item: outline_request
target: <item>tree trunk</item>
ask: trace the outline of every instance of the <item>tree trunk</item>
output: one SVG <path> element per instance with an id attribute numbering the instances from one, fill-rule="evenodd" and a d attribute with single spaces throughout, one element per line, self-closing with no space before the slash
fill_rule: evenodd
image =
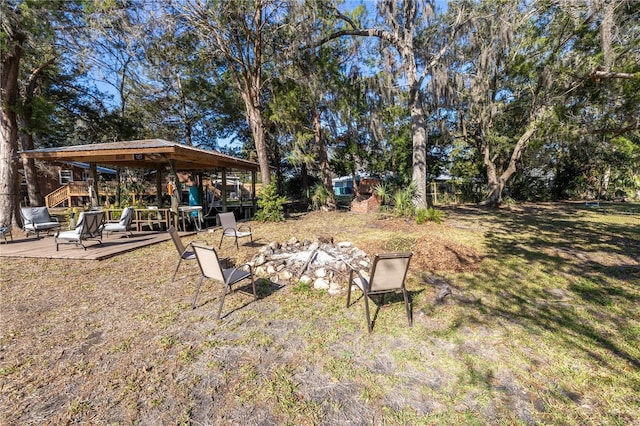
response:
<path id="1" fill-rule="evenodd" d="M 412 179 L 417 188 L 416 207 L 427 207 L 427 193 L 426 180 L 427 176 L 426 161 L 427 143 L 426 120 L 422 104 L 421 92 L 416 89 L 412 89 L 410 94 L 411 100 L 411 115 L 412 137 L 413 150 L 412 175 Z"/>
<path id="2" fill-rule="evenodd" d="M 606 198 L 608 192 L 611 176 L 611 172 L 612 170 L 611 165 L 607 165 L 603 176 L 602 183 L 599 193 L 599 199 L 603 199 Z"/>
<path id="3" fill-rule="evenodd" d="M 21 42 L 25 39 L 19 31 L 14 31 L 12 35 L 16 38 L 8 40 L 8 45 L 13 46 L 13 50 L 6 52 L 2 60 L 2 67 L 0 85 L 2 112 L 0 128 L 0 224 L 10 224 L 19 228 L 18 218 L 14 213 L 18 207 L 18 195 L 16 189 L 17 185 L 18 167 L 17 153 L 18 149 L 18 130 L 16 112 L 18 97 L 18 83 L 19 65 L 22 53 Z"/>
<path id="4" fill-rule="evenodd" d="M 180 114 L 184 124 L 185 137 L 185 141 L 188 146 L 193 146 L 192 139 L 192 128 L 191 121 L 188 115 L 187 106 L 187 102 L 186 98 L 181 82 L 181 77 L 179 73 L 176 73 L 176 78 L 178 89 L 178 96 L 180 103 Z"/>
<path id="5" fill-rule="evenodd" d="M 271 175 L 268 159 L 265 136 L 262 114 L 259 107 L 258 94 L 248 93 L 244 90 L 242 90 L 242 97 L 244 101 L 246 109 L 248 123 L 250 126 L 254 140 L 260 168 L 262 183 L 265 186 L 269 184 Z"/>
<path id="6" fill-rule="evenodd" d="M 220 17 L 215 13 L 211 14 L 204 2 L 183 2 L 185 17 L 202 30 L 204 35 L 203 39 L 209 39 L 212 44 L 211 48 L 216 54 L 224 58 L 243 100 L 246 109 L 245 114 L 253 136 L 263 185 L 268 185 L 271 180 L 271 172 L 269 162 L 262 111 L 262 72 L 264 48 L 262 39 L 266 24 L 265 20 L 266 6 L 263 0 L 257 0 L 253 2 L 223 2 L 225 6 L 220 12 Z"/>
<path id="7" fill-rule="evenodd" d="M 487 198 L 483 204 L 487 206 L 495 208 L 500 206 L 502 203 L 502 193 L 504 189 L 506 183 L 500 179 L 496 179 L 488 184 L 489 188 L 489 193 Z"/>
<path id="8" fill-rule="evenodd" d="M 302 191 L 301 189 L 302 198 L 306 200 L 309 199 L 309 180 L 308 171 L 306 163 L 303 162 L 300 167 L 301 167 L 301 181 Z"/>
<path id="9" fill-rule="evenodd" d="M 416 51 L 414 47 L 414 37 L 419 37 L 417 25 L 419 15 L 416 1 L 412 1 L 384 1 L 385 14 L 384 18 L 391 27 L 390 31 L 372 28 L 366 29 L 362 28 L 342 30 L 337 31 L 319 41 L 316 45 L 321 45 L 333 39 L 347 35 L 370 37 L 377 37 L 387 42 L 395 47 L 403 58 L 402 64 L 405 75 L 406 84 L 409 89 L 409 103 L 411 118 L 413 151 L 412 168 L 412 180 L 415 184 L 418 192 L 415 201 L 416 207 L 427 206 L 427 185 L 426 181 L 427 173 L 427 147 L 428 139 L 426 126 L 427 118 L 424 109 L 421 89 L 422 77 L 418 76 L 416 60 Z M 432 57 L 428 64 L 423 64 L 425 71 L 434 67 L 449 49 L 449 45 L 441 48 L 439 53 Z M 353 20 L 339 12 L 336 17 L 354 27 Z M 393 15 L 395 11 L 399 12 L 400 20 Z"/>
<path id="10" fill-rule="evenodd" d="M 504 188 L 504 182 L 501 182 L 498 177 L 496 167 L 490 157 L 490 148 L 488 144 L 484 144 L 483 151 L 483 163 L 486 169 L 487 179 L 487 183 L 489 191 L 488 197 L 482 204 L 492 207 L 498 207 L 502 202 L 502 192 Z"/>
<path id="11" fill-rule="evenodd" d="M 321 176 L 323 184 L 328 193 L 327 204 L 327 208 L 330 210 L 336 210 L 336 203 L 334 195 L 329 161 L 326 146 L 322 138 L 320 116 L 320 112 L 315 108 L 313 115 L 313 126 L 314 138 L 318 151 L 318 159 Z"/>
<path id="12" fill-rule="evenodd" d="M 412 43 L 412 39 L 408 38 L 400 50 L 404 59 L 406 76 L 409 89 L 409 102 L 411 119 L 412 137 L 412 181 L 416 184 L 417 192 L 415 201 L 416 207 L 427 207 L 427 188 L 426 184 L 427 172 L 426 158 L 428 137 L 426 127 L 426 117 L 423 106 L 422 93 L 420 89 L 420 80 L 418 79 L 416 63 Z"/>
<path id="13" fill-rule="evenodd" d="M 487 171 L 487 179 L 489 191 L 489 195 L 483 204 L 492 207 L 498 207 L 502 202 L 502 193 L 508 180 L 517 170 L 517 162 L 520 158 L 528 142 L 537 129 L 538 119 L 542 116 L 541 111 L 529 126 L 525 133 L 520 137 L 513 149 L 508 167 L 505 170 L 498 178 L 497 173 L 497 169 L 490 157 L 490 148 L 488 144 L 484 144 L 483 153 L 483 162 Z"/>
<path id="14" fill-rule="evenodd" d="M 37 178 L 37 174 L 35 160 L 23 158 L 22 160 L 22 164 L 25 175 L 25 179 L 27 184 L 27 191 L 30 205 L 35 206 L 45 206 L 45 201 L 40 189 L 39 182 Z M 33 136 L 32 134 L 21 132 L 20 138 L 23 151 L 34 149 Z"/>
<path id="15" fill-rule="evenodd" d="M 36 168 L 34 159 L 22 158 L 22 165 L 25 176 L 25 180 L 27 185 L 27 190 L 30 206 L 45 206 L 44 196 L 41 193 L 37 176 Z M 21 116 L 16 116 L 16 121 L 23 130 L 19 132 L 19 138 L 22 151 L 30 150 L 34 149 L 34 141 L 33 134 L 28 132 L 31 122 L 32 110 L 31 103 L 33 100 L 33 91 L 29 87 L 25 96 L 25 106 Z"/>
<path id="16" fill-rule="evenodd" d="M 55 56 L 45 61 L 31 72 L 24 93 L 24 106 L 17 118 L 20 125 L 19 135 L 22 151 L 34 149 L 34 137 L 30 130 L 35 118 L 34 115 L 34 99 L 36 90 L 39 86 L 43 72 L 55 62 Z M 22 164 L 25 175 L 30 206 L 45 206 L 45 201 L 40 189 L 35 163 L 35 159 L 23 159 Z"/>

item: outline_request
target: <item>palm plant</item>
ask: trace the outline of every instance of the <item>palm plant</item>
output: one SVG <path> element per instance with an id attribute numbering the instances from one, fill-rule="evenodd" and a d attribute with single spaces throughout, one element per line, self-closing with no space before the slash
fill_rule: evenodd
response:
<path id="1" fill-rule="evenodd" d="M 404 216 L 406 217 L 413 216 L 415 211 L 414 200 L 416 196 L 417 191 L 417 187 L 414 182 L 411 182 L 406 188 L 397 190 L 394 194 L 394 211 L 397 216 Z"/>
<path id="2" fill-rule="evenodd" d="M 381 204 L 382 205 L 384 205 L 388 203 L 391 196 L 390 190 L 388 185 L 385 183 L 380 183 L 374 187 L 373 190 L 374 193 L 377 197 Z"/>
<path id="3" fill-rule="evenodd" d="M 321 182 L 315 185 L 312 190 L 311 200 L 312 202 L 312 207 L 314 210 L 318 210 L 323 207 L 327 206 L 327 204 L 331 194 L 329 192 Z"/>

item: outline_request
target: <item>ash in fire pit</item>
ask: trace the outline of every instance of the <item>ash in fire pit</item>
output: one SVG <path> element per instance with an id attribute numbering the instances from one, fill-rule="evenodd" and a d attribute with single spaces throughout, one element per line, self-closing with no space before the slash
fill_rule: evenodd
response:
<path id="1" fill-rule="evenodd" d="M 259 276 L 267 276 L 273 281 L 282 284 L 291 284 L 299 282 L 311 284 L 317 289 L 326 289 L 332 295 L 340 294 L 346 287 L 350 269 L 354 268 L 364 273 L 369 272 L 371 261 L 365 253 L 350 242 L 342 242 L 334 244 L 332 238 L 319 238 L 314 241 L 307 240 L 298 241 L 295 237 L 284 243 L 273 242 L 261 249 L 250 262 L 255 267 L 255 274 Z"/>

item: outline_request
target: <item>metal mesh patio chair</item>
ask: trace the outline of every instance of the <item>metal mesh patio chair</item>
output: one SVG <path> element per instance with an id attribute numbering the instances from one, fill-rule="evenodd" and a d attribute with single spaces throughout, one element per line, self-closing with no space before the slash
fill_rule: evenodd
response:
<path id="1" fill-rule="evenodd" d="M 222 235 L 220 241 L 219 248 L 221 248 L 224 237 L 234 237 L 237 249 L 239 249 L 238 238 L 250 236 L 252 244 L 253 242 L 251 226 L 245 224 L 238 226 L 236 222 L 235 216 L 233 212 L 219 213 L 218 215 L 222 229 Z"/>
<path id="2" fill-rule="evenodd" d="M 191 308 L 195 308 L 196 301 L 204 278 L 218 281 L 223 285 L 223 289 L 217 314 L 217 318 L 220 319 L 221 314 L 225 298 L 229 290 L 233 291 L 233 285 L 243 280 L 247 279 L 251 280 L 252 289 L 254 300 L 257 300 L 257 295 L 254 277 L 251 266 L 247 264 L 243 265 L 247 267 L 248 271 L 238 268 L 223 268 L 217 253 L 213 247 L 202 246 L 197 244 L 192 244 L 201 272 L 201 276 L 196 288 Z"/>
<path id="3" fill-rule="evenodd" d="M 412 321 L 407 291 L 405 285 L 405 281 L 412 253 L 410 252 L 376 254 L 370 271 L 369 278 L 365 277 L 359 270 L 351 269 L 348 286 L 347 307 L 351 306 L 350 305 L 352 286 L 358 287 L 363 293 L 367 323 L 369 332 L 372 332 L 372 323 L 369 306 L 369 296 L 380 295 L 380 304 L 384 303 L 384 294 L 398 291 L 402 292 L 408 321 L 411 327 Z"/>

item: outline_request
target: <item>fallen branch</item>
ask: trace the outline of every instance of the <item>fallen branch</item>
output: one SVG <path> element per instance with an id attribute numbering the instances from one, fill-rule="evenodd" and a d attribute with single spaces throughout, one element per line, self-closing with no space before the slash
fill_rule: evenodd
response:
<path id="1" fill-rule="evenodd" d="M 298 278 L 300 278 L 306 271 L 309 265 L 312 261 L 315 256 L 316 256 L 318 249 L 314 249 L 310 255 L 307 261 L 303 267 L 300 271 L 298 275 Z"/>

